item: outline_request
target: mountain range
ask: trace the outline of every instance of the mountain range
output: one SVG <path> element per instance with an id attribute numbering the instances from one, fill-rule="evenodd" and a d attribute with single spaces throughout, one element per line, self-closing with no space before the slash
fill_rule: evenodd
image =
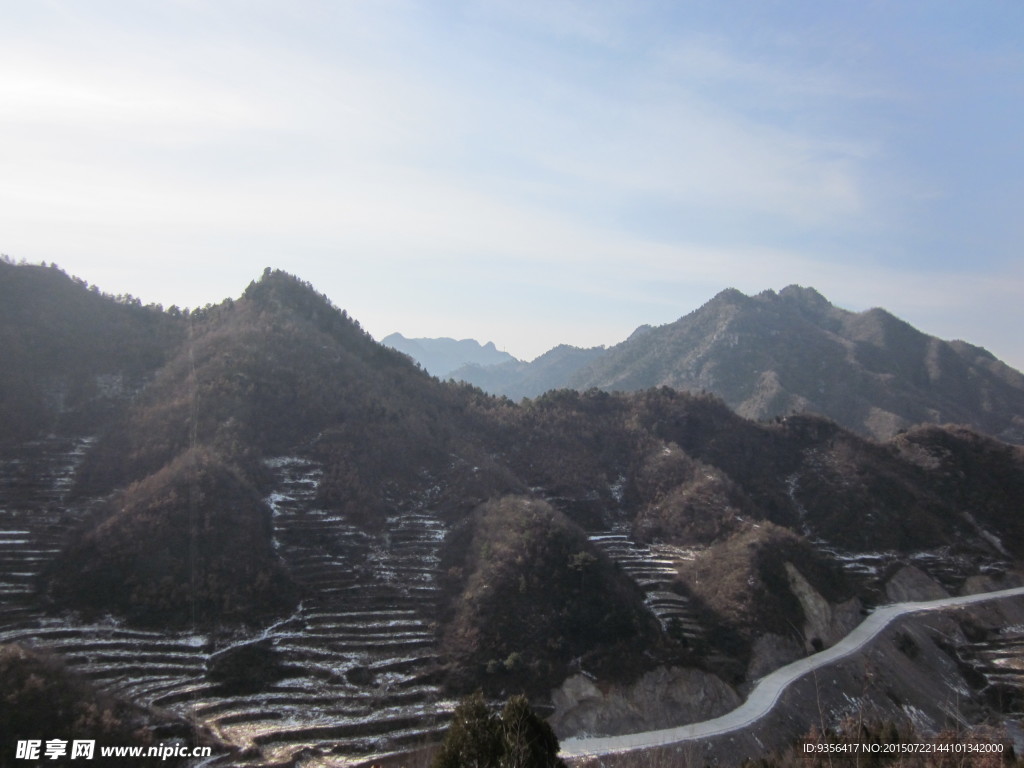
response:
<path id="1" fill-rule="evenodd" d="M 537 396 L 551 390 L 564 388 L 577 372 L 602 356 L 606 351 L 605 347 L 582 348 L 565 345 L 559 345 L 530 362 L 514 360 L 494 365 L 466 364 L 451 372 L 450 378 L 470 383 L 491 393 L 517 399 Z"/>
<path id="2" fill-rule="evenodd" d="M 794 286 L 749 297 L 733 289 L 723 291 L 700 308 L 674 322 L 657 327 L 641 326 L 628 339 L 609 348 L 580 349 L 560 345 L 530 363 L 511 361 L 492 366 L 465 366 L 452 372 L 451 377 L 512 398 L 534 397 L 547 390 L 566 387 L 580 390 L 635 391 L 664 385 L 683 391 L 714 393 L 742 416 L 763 421 L 797 412 L 820 414 L 864 435 L 884 440 L 913 425 L 927 423 L 959 423 L 1014 443 L 1024 443 L 1024 376 L 981 348 L 962 341 L 944 341 L 919 331 L 881 308 L 855 313 L 834 306 L 813 289 Z"/>
<path id="3" fill-rule="evenodd" d="M 269 268 L 236 298 L 187 312 L 106 296 L 55 268 L 0 263 L 0 418 L 0 559 L 10 574 L 0 580 L 0 633 L 7 641 L 52 648 L 88 674 L 106 675 L 140 703 L 173 706 L 245 753 L 244 765 L 278 764 L 301 754 L 345 755 L 341 740 L 359 737 L 363 752 L 393 730 L 421 740 L 437 722 L 443 698 L 480 688 L 492 697 L 522 691 L 549 708 L 575 675 L 626 688 L 681 669 L 724 702 L 762 673 L 840 639 L 869 607 L 891 599 L 1016 584 L 1024 557 L 1024 450 L 964 426 L 913 425 L 885 440 L 869 439 L 821 415 L 801 412 L 751 420 L 714 394 L 664 386 L 614 393 L 595 386 L 555 389 L 519 403 L 430 375 L 401 352 L 377 343 L 349 316 L 305 281 Z M 844 314 L 808 290 L 748 298 L 729 291 L 677 324 L 646 330 L 589 360 L 573 376 L 602 376 L 609 389 L 625 389 L 624 360 L 663 378 L 682 371 L 745 391 L 736 371 L 761 329 L 796 335 L 766 345 L 776 357 L 808 347 L 837 365 L 846 360 L 879 390 L 894 365 L 920 393 L 958 391 L 946 380 L 983 378 L 987 402 L 1010 408 L 1016 374 L 975 347 L 932 342 L 885 313 Z M 707 331 L 703 352 L 682 364 L 659 349 Z M 780 382 L 812 390 L 830 372 L 820 365 L 802 376 L 775 371 Z M 1022 410 L 1000 422 L 993 404 L 988 432 L 1013 432 Z M 766 353 L 746 364 L 763 381 L 774 358 Z M 154 642 L 152 667 L 132 648 Z"/>
<path id="4" fill-rule="evenodd" d="M 429 373 L 442 379 L 451 377 L 452 372 L 466 365 L 493 366 L 516 361 L 513 356 L 496 348 L 492 341 L 482 345 L 473 339 L 456 340 L 447 338 L 406 338 L 399 333 L 393 333 L 380 341 L 385 346 L 390 347 L 406 354 L 411 357 Z"/>

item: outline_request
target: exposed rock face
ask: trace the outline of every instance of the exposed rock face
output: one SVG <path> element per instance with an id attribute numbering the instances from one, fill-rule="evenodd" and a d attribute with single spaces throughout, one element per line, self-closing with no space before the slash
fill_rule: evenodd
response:
<path id="1" fill-rule="evenodd" d="M 967 578 L 961 588 L 960 593 L 964 595 L 969 595 L 1024 586 L 1024 577 L 1015 573 L 1008 573 L 1000 576 L 990 575 L 976 575 Z"/>
<path id="2" fill-rule="evenodd" d="M 786 562 L 785 567 L 791 590 L 800 602 L 805 617 L 804 634 L 806 643 L 812 647 L 823 644 L 830 633 L 830 626 L 832 622 L 832 614 L 831 607 L 826 599 L 819 594 L 801 574 L 792 563 Z"/>
<path id="3" fill-rule="evenodd" d="M 560 739 L 582 734 L 597 735 L 611 735 L 669 727 L 716 717 L 738 706 L 742 701 L 736 692 L 716 676 L 697 669 L 660 667 L 647 673 L 631 685 L 601 688 L 585 675 L 573 675 L 551 694 L 556 711 L 548 720 Z"/>
<path id="4" fill-rule="evenodd" d="M 918 601 L 936 599 L 949 596 L 947 591 L 933 579 L 914 566 L 908 565 L 899 570 L 886 584 L 885 589 L 887 598 L 893 602 Z"/>
<path id="5" fill-rule="evenodd" d="M 816 652 L 834 644 L 851 631 L 862 619 L 862 604 L 857 597 L 838 603 L 830 602 L 820 594 L 791 562 L 784 562 L 791 592 L 799 601 L 804 617 L 801 641 L 795 638 L 774 633 L 766 633 L 756 638 L 751 647 L 751 655 L 746 674 L 747 680 L 755 680 L 807 654 Z"/>
<path id="6" fill-rule="evenodd" d="M 846 635 L 860 620 L 861 602 L 855 597 L 834 606 L 819 593 L 813 587 L 792 563 L 786 561 L 785 566 L 791 589 L 800 602 L 805 618 L 803 631 L 806 651 L 815 652 L 833 644 Z"/>

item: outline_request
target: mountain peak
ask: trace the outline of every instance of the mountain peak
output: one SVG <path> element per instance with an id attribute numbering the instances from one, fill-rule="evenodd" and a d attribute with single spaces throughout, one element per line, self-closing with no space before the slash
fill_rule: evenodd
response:
<path id="1" fill-rule="evenodd" d="M 310 283 L 282 270 L 266 267 L 259 279 L 250 283 L 243 293 L 243 298 L 258 304 L 277 307 L 284 307 L 309 313 L 321 309 L 335 310 L 333 303 L 323 294 L 317 291 Z"/>
<path id="2" fill-rule="evenodd" d="M 832 305 L 825 297 L 812 287 L 806 287 L 795 284 L 791 284 L 782 289 L 777 296 L 782 299 L 805 307 L 824 310 L 832 307 Z"/>
<path id="3" fill-rule="evenodd" d="M 643 324 L 635 329 L 627 339 L 627 341 L 637 339 L 653 330 L 653 326 L 649 324 Z"/>
<path id="4" fill-rule="evenodd" d="M 1010 369 L 918 331 L 889 312 L 878 308 L 859 313 L 838 309 L 814 288 L 790 284 L 777 293 L 768 290 L 751 298 L 730 287 L 701 307 L 671 324 L 637 333 L 579 371 L 568 383 L 577 389 L 639 390 L 662 386 L 684 390 L 713 392 L 743 416 L 766 420 L 796 411 L 820 413 L 866 435 L 884 439 L 911 424 L 929 421 L 964 423 L 1004 439 L 1019 440 L 1024 387 Z"/>
<path id="5" fill-rule="evenodd" d="M 713 297 L 710 303 L 726 303 L 735 304 L 749 300 L 748 296 L 735 288 L 730 287 L 721 291 Z"/>

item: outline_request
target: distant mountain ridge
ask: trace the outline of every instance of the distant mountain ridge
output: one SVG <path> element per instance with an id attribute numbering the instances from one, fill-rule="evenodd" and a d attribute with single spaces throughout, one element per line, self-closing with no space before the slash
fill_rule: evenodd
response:
<path id="1" fill-rule="evenodd" d="M 508 353 L 497 349 L 492 341 L 482 345 L 474 339 L 455 340 L 450 338 L 407 338 L 399 333 L 393 333 L 381 340 L 383 345 L 397 350 L 409 356 L 429 373 L 442 379 L 448 378 L 455 370 L 467 365 L 491 366 L 509 363 L 520 362 Z"/>
<path id="2" fill-rule="evenodd" d="M 600 357 L 605 351 L 605 347 L 581 348 L 560 344 L 529 363 L 517 360 L 489 366 L 477 364 L 463 366 L 449 373 L 451 378 L 471 383 L 493 394 L 503 395 L 516 399 L 524 397 L 535 397 L 547 391 L 563 387 L 579 370 Z"/>
<path id="3" fill-rule="evenodd" d="M 984 349 L 961 341 L 944 341 L 920 331 L 879 307 L 859 313 L 837 308 L 813 288 L 791 285 L 778 292 L 768 290 L 750 297 L 734 289 L 726 289 L 698 309 L 676 321 L 659 327 L 641 326 L 627 340 L 584 360 L 580 354 L 573 359 L 581 365 L 555 368 L 542 356 L 532 363 L 486 369 L 463 368 L 454 375 L 491 392 L 512 397 L 536 396 L 538 381 L 548 388 L 599 389 L 610 391 L 636 391 L 659 386 L 717 395 L 742 416 L 760 421 L 797 412 L 815 412 L 864 435 L 884 440 L 915 424 L 958 423 L 1014 443 L 1024 443 L 1024 376 Z M 548 352 L 567 358 L 563 347 Z"/>

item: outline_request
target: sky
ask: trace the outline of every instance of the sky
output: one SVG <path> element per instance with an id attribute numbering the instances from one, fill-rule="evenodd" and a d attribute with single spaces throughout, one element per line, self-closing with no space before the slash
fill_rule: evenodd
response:
<path id="1" fill-rule="evenodd" d="M 376 336 L 477 338 L 528 361 L 559 343 L 587 346 L 618 343 L 640 325 L 672 322 L 730 286 L 749 294 L 796 284 L 814 287 L 838 306 L 857 311 L 880 305 L 929 334 L 979 344 L 1020 370 L 1024 358 L 1024 2 L 988 0 L 790 0 L 542 0 L 358 0 L 36 0 L 0 0 L 0 252 L 31 263 L 49 262 L 113 294 L 129 293 L 147 302 L 194 307 L 236 296 L 269 265 L 307 280 Z"/>

